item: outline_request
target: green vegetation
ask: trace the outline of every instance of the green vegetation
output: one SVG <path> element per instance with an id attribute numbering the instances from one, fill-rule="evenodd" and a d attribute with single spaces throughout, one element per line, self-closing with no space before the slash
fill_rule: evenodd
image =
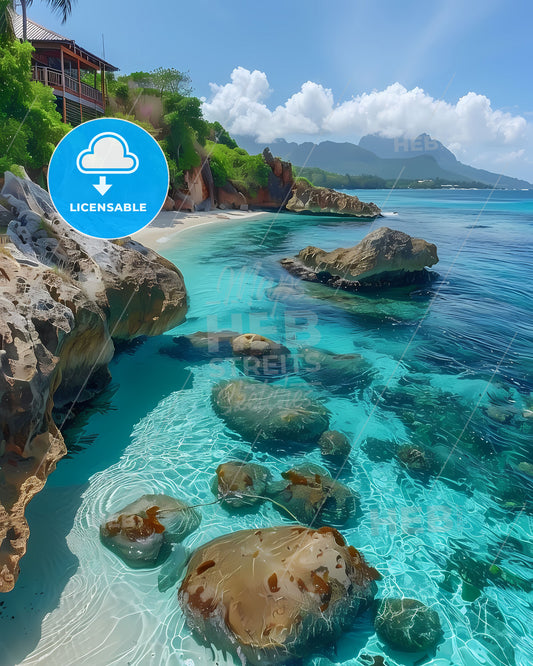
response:
<path id="1" fill-rule="evenodd" d="M 307 178 L 301 176 L 294 178 L 294 183 L 298 185 L 299 184 L 311 187 L 313 186 L 313 183 Z"/>
<path id="2" fill-rule="evenodd" d="M 163 96 L 164 112 L 165 110 L 164 120 L 166 135 L 162 142 L 163 148 L 175 163 L 178 170 L 184 171 L 200 165 L 201 161 L 198 148 L 204 146 L 209 135 L 209 126 L 202 116 L 200 99 L 193 97 L 185 97 L 177 93 L 168 93 Z"/>
<path id="3" fill-rule="evenodd" d="M 166 93 L 174 94 L 178 94 L 182 96 L 190 96 L 192 91 L 191 80 L 189 75 L 174 68 L 164 68 L 160 67 L 150 72 L 135 72 L 125 77 L 118 77 L 117 83 L 132 81 L 136 87 L 152 92 L 162 96 Z"/>
<path id="4" fill-rule="evenodd" d="M 343 175 L 325 171 L 316 167 L 294 167 L 294 171 L 298 174 L 299 180 L 303 178 L 311 182 L 315 187 L 325 187 L 333 189 L 389 189 L 393 187 L 400 189 L 432 189 L 471 188 L 483 189 L 491 186 L 479 182 L 471 181 L 448 181 L 438 178 L 431 180 L 413 180 L 401 179 L 397 181 L 366 174 L 356 176 L 347 174 Z"/>
<path id="5" fill-rule="evenodd" d="M 258 187 L 266 186 L 271 169 L 264 161 L 261 155 L 250 156 L 243 148 L 231 148 L 225 144 L 208 141 L 206 145 L 211 157 L 211 165 L 215 186 L 223 186 L 228 180 L 239 190 L 251 196 L 255 196 Z"/>
<path id="6" fill-rule="evenodd" d="M 31 55 L 34 48 L 28 43 L 21 43 L 5 34 L 0 40 L 0 173 L 10 169 L 15 165 L 20 165 L 28 169 L 38 169 L 48 164 L 55 146 L 71 127 L 61 122 L 61 117 L 56 108 L 56 102 L 51 88 L 45 86 L 40 83 L 31 81 Z"/>
<path id="7" fill-rule="evenodd" d="M 388 185 L 388 181 L 380 177 L 369 175 L 354 176 L 346 174 L 342 175 L 325 171 L 319 168 L 313 167 L 294 167 L 294 172 L 301 178 L 305 178 L 317 187 L 325 187 L 335 189 L 380 189 L 392 186 L 393 182 Z"/>
<path id="8" fill-rule="evenodd" d="M 223 144 L 233 149 L 238 147 L 238 144 L 236 142 L 223 127 L 219 122 L 216 121 L 210 125 L 210 129 L 209 140 L 215 143 Z"/>

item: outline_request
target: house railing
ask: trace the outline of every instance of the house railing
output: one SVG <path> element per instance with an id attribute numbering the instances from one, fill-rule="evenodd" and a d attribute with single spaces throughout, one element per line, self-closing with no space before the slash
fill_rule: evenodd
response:
<path id="1" fill-rule="evenodd" d="M 79 97 L 87 99 L 97 103 L 103 107 L 103 97 L 100 91 L 81 81 L 81 90 L 77 79 L 65 73 L 64 80 L 65 90 L 74 94 Z M 51 87 L 58 89 L 63 89 L 63 75 L 61 71 L 52 68 L 39 66 L 38 65 L 33 67 L 33 79 Z"/>

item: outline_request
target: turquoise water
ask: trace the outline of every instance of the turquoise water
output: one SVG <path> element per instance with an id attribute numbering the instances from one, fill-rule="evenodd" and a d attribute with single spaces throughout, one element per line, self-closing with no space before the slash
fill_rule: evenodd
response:
<path id="1" fill-rule="evenodd" d="M 438 610 L 446 637 L 434 654 L 412 656 L 392 651 L 377 639 L 366 616 L 330 650 L 305 664 L 369 664 L 362 655 L 384 655 L 389 665 L 422 663 L 436 666 L 529 665 L 533 662 L 531 594 L 526 591 L 533 561 L 531 479 L 519 463 L 533 463 L 531 418 L 533 383 L 531 268 L 533 264 L 533 200 L 530 192 L 495 192 L 487 202 L 490 192 L 362 191 L 360 197 L 384 207 L 385 218 L 374 222 L 282 215 L 201 227 L 179 235 L 174 247 L 161 251 L 183 271 L 191 300 L 186 323 L 165 335 L 131 347 L 112 361 L 113 383 L 107 392 L 79 416 L 66 435 L 71 451 L 27 510 L 32 534 L 15 591 L 1 598 L 1 664 L 174 664 L 178 665 L 233 664 L 232 658 L 198 644 L 186 628 L 173 589 L 161 594 L 157 587 L 158 570 L 131 570 L 99 543 L 98 527 L 102 517 L 145 493 L 162 492 L 196 503 L 211 502 L 210 482 L 219 463 L 249 446 L 227 428 L 210 407 L 211 385 L 238 372 L 232 360 L 191 364 L 160 353 L 175 335 L 226 329 L 260 333 L 284 343 L 295 353 L 302 344 L 341 353 L 358 352 L 373 365 L 370 383 L 347 394 L 314 385 L 313 390 L 332 412 L 331 427 L 345 432 L 354 444 L 352 454 L 339 479 L 361 495 L 361 516 L 341 531 L 383 575 L 378 595 L 415 597 Z M 329 249 L 356 244 L 373 228 L 386 225 L 437 243 L 439 279 L 424 289 L 372 299 L 295 281 L 279 267 L 279 260 L 310 244 Z M 230 530 L 278 524 L 286 519 L 267 502 L 253 513 L 232 516 L 218 504 L 202 507 L 202 526 L 184 542 L 192 548 Z M 440 464 L 427 476 L 408 471 L 375 440 L 396 444 L 409 442 L 438 453 Z M 303 460 L 303 453 L 254 451 L 251 458 L 278 473 Z M 305 458 L 323 465 L 319 451 L 312 451 Z"/>

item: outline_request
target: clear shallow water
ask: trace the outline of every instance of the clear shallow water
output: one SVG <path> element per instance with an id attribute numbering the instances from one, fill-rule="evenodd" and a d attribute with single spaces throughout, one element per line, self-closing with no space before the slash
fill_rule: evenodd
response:
<path id="1" fill-rule="evenodd" d="M 163 252 L 183 270 L 192 303 L 186 324 L 160 338 L 147 341 L 112 361 L 113 385 L 68 435 L 78 446 L 58 467 L 29 508 L 30 544 L 15 591 L 2 597 L 0 627 L 2 664 L 233 664 L 232 659 L 199 645 L 186 629 L 173 589 L 161 594 L 157 588 L 158 569 L 132 571 L 99 543 L 98 526 L 103 516 L 147 492 L 163 492 L 195 502 L 211 502 L 210 482 L 216 469 L 236 449 L 250 449 L 226 428 L 209 406 L 212 383 L 237 373 L 232 361 L 192 365 L 158 353 L 173 335 L 228 328 L 261 333 L 280 341 L 296 351 L 299 345 L 313 345 L 338 353 L 358 352 L 371 362 L 375 374 L 369 386 L 344 395 L 312 387 L 332 412 L 331 427 L 347 432 L 355 447 L 340 479 L 360 494 L 362 516 L 341 531 L 383 575 L 379 596 L 413 596 L 439 610 L 446 638 L 422 663 L 438 666 L 531 664 L 533 659 L 531 595 L 515 586 L 488 580 L 476 601 L 466 601 L 458 571 L 482 588 L 480 567 L 468 566 L 457 552 L 530 580 L 533 553 L 531 511 L 521 509 L 532 494 L 527 475 L 515 472 L 519 462 L 532 461 L 532 423 L 521 415 L 530 402 L 533 385 L 530 277 L 532 261 L 533 200 L 527 192 L 496 192 L 485 206 L 489 192 L 399 192 L 393 193 L 383 207 L 388 216 L 375 222 L 288 215 L 190 230 L 178 237 L 178 247 Z M 311 244 L 328 249 L 355 244 L 372 229 L 385 224 L 437 243 L 440 280 L 420 292 L 373 299 L 333 292 L 325 287 L 294 282 L 280 267 L 277 260 Z M 378 460 L 367 445 L 370 438 L 438 447 L 451 457 L 438 480 L 411 475 L 394 459 Z M 420 657 L 391 652 L 375 637 L 368 616 L 338 642 L 335 651 L 308 661 L 317 664 L 364 664 L 360 654 L 384 654 L 388 664 L 414 664 Z M 286 522 L 269 503 L 253 513 L 233 517 L 218 504 L 202 508 L 202 526 L 184 542 L 192 548 L 230 530 Z M 258 452 L 252 457 L 277 473 L 302 460 L 302 455 Z M 360 197 L 383 206 L 387 191 L 363 191 Z M 503 408 L 511 421 L 502 424 L 487 414 L 489 407 Z M 322 464 L 319 451 L 305 457 Z"/>

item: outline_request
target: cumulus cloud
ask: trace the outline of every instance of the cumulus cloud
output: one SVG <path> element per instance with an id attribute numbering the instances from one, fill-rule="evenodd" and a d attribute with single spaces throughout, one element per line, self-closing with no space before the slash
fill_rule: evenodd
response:
<path id="1" fill-rule="evenodd" d="M 419 87 L 409 90 L 399 83 L 395 83 L 380 91 L 365 92 L 341 103 L 336 104 L 331 90 L 311 81 L 306 82 L 284 104 L 271 109 L 266 102 L 271 90 L 266 74 L 257 70 L 253 71 L 238 66 L 231 74 L 231 81 L 225 85 L 211 84 L 212 95 L 203 105 L 204 116 L 210 121 L 218 120 L 231 134 L 254 136 L 260 142 L 269 142 L 277 138 L 293 139 L 307 134 L 310 139 L 356 140 L 364 134 L 377 133 L 390 138 L 403 136 L 414 137 L 425 131 L 441 141 L 460 156 L 472 155 L 472 151 L 503 149 L 508 153 L 520 150 L 524 142 L 528 125 L 524 117 L 492 108 L 490 100 L 484 95 L 469 91 L 454 104 L 434 98 Z"/>

